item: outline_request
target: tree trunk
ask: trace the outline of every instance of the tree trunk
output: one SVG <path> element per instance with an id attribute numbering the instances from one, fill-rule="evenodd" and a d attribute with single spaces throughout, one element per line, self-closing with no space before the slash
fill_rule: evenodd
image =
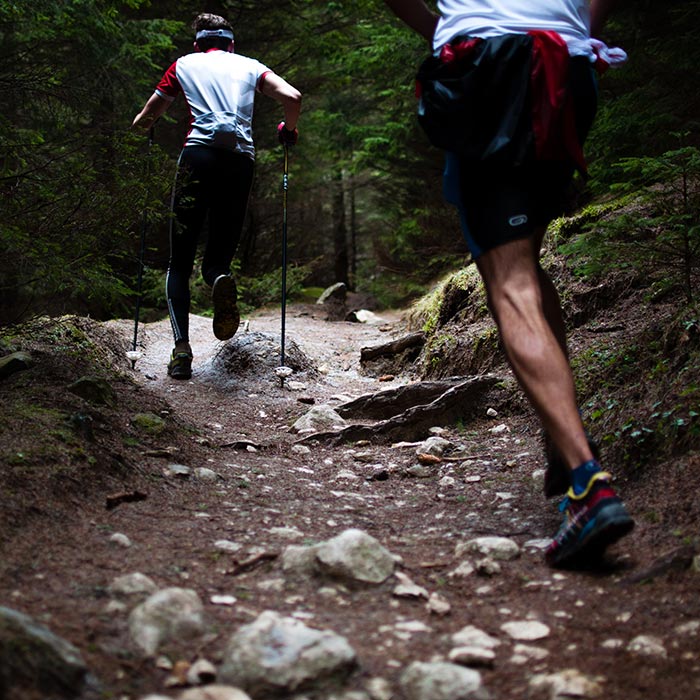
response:
<path id="1" fill-rule="evenodd" d="M 332 182 L 332 221 L 334 249 L 334 282 L 342 282 L 349 286 L 348 266 L 349 268 L 345 207 L 344 184 L 342 169 L 337 169 L 334 174 Z"/>

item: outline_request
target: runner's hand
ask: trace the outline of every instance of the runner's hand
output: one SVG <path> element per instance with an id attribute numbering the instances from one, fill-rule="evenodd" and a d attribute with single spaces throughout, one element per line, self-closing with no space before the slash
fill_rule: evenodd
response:
<path id="1" fill-rule="evenodd" d="M 285 146 L 295 146 L 298 140 L 298 131 L 296 128 L 292 130 L 287 129 L 284 121 L 281 121 L 277 128 L 279 142 Z"/>

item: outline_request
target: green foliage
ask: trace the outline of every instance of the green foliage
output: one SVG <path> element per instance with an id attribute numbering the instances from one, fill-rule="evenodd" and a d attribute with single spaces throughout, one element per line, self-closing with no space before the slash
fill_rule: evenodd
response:
<path id="1" fill-rule="evenodd" d="M 683 308 L 662 325 L 651 325 L 638 337 L 620 345 L 602 341 L 577 357 L 573 363 L 586 418 L 592 431 L 601 440 L 609 461 L 636 470 L 648 463 L 700 448 L 700 329 L 697 305 Z"/>
<path id="2" fill-rule="evenodd" d="M 605 274 L 612 267 L 626 271 L 648 282 L 653 293 L 657 295 L 679 288 L 689 303 L 693 300 L 700 259 L 700 150 L 691 146 L 684 146 L 657 156 L 627 158 L 617 163 L 624 180 L 615 189 L 626 196 L 615 204 L 619 208 L 615 213 L 586 226 L 586 233 L 563 247 L 564 252 L 572 253 L 579 272 L 594 276 Z"/>
<path id="3" fill-rule="evenodd" d="M 146 208 L 153 227 L 166 216 L 169 182 L 189 116 L 180 99 L 162 121 L 150 176 L 145 175 L 144 147 L 124 134 L 132 117 L 147 98 L 168 63 L 192 48 L 188 23 L 202 8 L 196 1 L 152 3 L 147 0 L 46 0 L 40 3 L 0 0 L 0 137 L 4 147 L 0 167 L 0 324 L 28 314 L 78 311 L 103 316 L 131 313 L 142 210 Z M 290 158 L 289 262 L 304 267 L 319 259 L 306 282 L 322 287 L 336 281 L 338 255 L 345 252 L 353 285 L 359 291 L 370 291 L 388 305 L 404 303 L 435 278 L 461 265 L 466 251 L 454 210 L 443 202 L 440 179 L 442 155 L 427 142 L 415 119 L 414 74 L 430 47 L 398 21 L 383 4 L 364 0 L 352 3 L 299 0 L 281 4 L 266 0 L 229 3 L 209 9 L 227 14 L 236 27 L 236 51 L 259 58 L 305 93 L 300 142 Z M 588 142 L 594 193 L 605 192 L 621 171 L 610 164 L 624 158 L 657 157 L 672 150 L 670 130 L 688 130 L 687 145 L 698 146 L 698 101 L 699 1 L 645 2 L 625 3 L 606 30 L 606 39 L 630 51 L 628 66 L 603 76 L 599 117 Z M 241 271 L 251 289 L 281 265 L 280 212 L 281 154 L 274 130 L 282 111 L 272 100 L 257 100 L 255 129 L 258 160 L 247 229 L 240 249 Z M 686 221 L 678 217 L 656 242 L 664 266 L 674 268 L 673 281 L 682 277 L 678 247 Z M 567 239 L 580 224 L 571 220 L 556 233 Z M 597 263 L 591 246 L 583 271 L 593 274 Z M 645 234 L 656 227 L 659 213 L 650 209 Z M 150 290 L 157 288 L 147 278 L 148 309 L 159 307 Z M 608 220 L 607 211 L 581 213 Z M 163 259 L 165 240 L 151 257 Z M 265 297 L 254 290 L 250 299 Z"/>
<path id="4" fill-rule="evenodd" d="M 56 0 L 46 3 L 5 3 L 0 5 L 0 79 L 4 88 L 0 96 L 0 135 L 5 149 L 0 165 L 0 284 L 3 300 L 0 310 L 0 324 L 15 321 L 27 314 L 81 309 L 98 315 L 125 304 L 131 272 L 131 240 L 139 224 L 139 214 L 148 204 L 144 189 L 153 185 L 141 167 L 133 168 L 138 145 L 115 123 L 127 121 L 122 116 L 137 83 L 132 76 L 152 64 L 155 54 L 171 45 L 167 34 L 173 23 L 128 21 L 120 14 L 123 5 L 117 2 Z M 144 3 L 134 0 L 128 6 L 135 10 Z"/>

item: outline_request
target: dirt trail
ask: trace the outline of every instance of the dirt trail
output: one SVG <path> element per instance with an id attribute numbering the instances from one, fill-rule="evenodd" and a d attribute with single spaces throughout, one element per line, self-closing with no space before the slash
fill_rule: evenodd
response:
<path id="1" fill-rule="evenodd" d="M 399 314 L 386 314 L 386 324 L 326 323 L 317 309 L 294 306 L 287 315 L 287 338 L 311 358 L 319 371 L 293 375 L 305 387 L 289 392 L 268 367 L 224 381 L 212 362 L 224 345 L 212 339 L 209 320 L 193 316 L 191 337 L 195 358 L 192 381 L 175 382 L 164 374 L 172 339 L 167 321 L 147 325 L 142 333 L 146 350 L 134 374 L 143 392 L 154 393 L 169 403 L 168 418 L 182 426 L 183 438 L 172 458 L 152 455 L 171 446 L 154 439 L 145 452 L 136 485 L 148 498 L 107 511 L 97 499 L 66 523 L 30 532 L 13 548 L 0 589 L 0 601 L 32 615 L 78 646 L 112 697 L 133 698 L 162 690 L 168 674 L 129 651 L 125 615 L 106 613 L 106 589 L 117 575 L 139 571 L 153 578 L 159 587 L 182 586 L 195 589 L 204 601 L 213 632 L 200 646 L 180 649 L 183 658 L 205 657 L 216 663 L 229 635 L 264 610 L 272 609 L 345 636 L 358 653 L 360 668 L 347 687 L 361 691 L 370 677 L 389 679 L 399 700 L 398 676 L 410 661 L 446 658 L 452 646 L 448 636 L 471 624 L 500 639 L 495 665 L 480 670 L 493 699 L 525 699 L 532 675 L 574 669 L 596 680 L 602 696 L 610 700 L 674 699 L 697 697 L 700 692 L 699 637 L 676 628 L 700 617 L 697 575 L 685 570 L 650 576 L 646 586 L 629 580 L 672 546 L 674 539 L 641 519 L 634 533 L 610 552 L 605 568 L 591 572 L 553 572 L 543 563 L 541 547 L 559 523 L 554 505 L 544 501 L 533 473 L 542 466 L 537 427 L 531 416 L 500 410 L 466 425 L 440 426 L 463 458 L 436 463 L 422 479 L 407 475 L 416 462 L 415 448 L 374 445 L 311 446 L 310 454 L 296 454 L 288 427 L 310 407 L 299 400 L 334 403 L 338 394 L 358 396 L 407 381 L 401 377 L 386 383 L 360 373 L 359 348 L 386 342 L 403 332 Z M 426 609 L 425 601 L 394 598 L 395 579 L 376 587 L 352 589 L 326 581 L 285 579 L 278 556 L 287 545 L 320 542 L 352 526 L 369 532 L 400 559 L 400 569 L 418 584 L 450 601 L 451 613 L 439 616 Z M 455 556 L 456 544 L 481 535 L 510 536 L 521 548 L 521 557 L 461 578 L 452 574 L 464 558 Z M 536 619 L 549 626 L 549 635 L 522 648 L 501 629 L 505 622 Z M 213 469 L 221 478 L 215 483 L 162 477 L 169 462 Z M 248 332 L 269 334 L 274 349 L 279 340 L 279 314 L 275 311 L 251 317 Z M 639 634 L 658 637 L 666 655 L 646 656 L 626 649 Z M 223 538 L 241 545 L 237 553 L 224 553 L 213 545 Z M 130 548 L 117 548 L 108 538 L 117 531 L 133 541 Z M 211 604 L 212 595 L 233 595 L 237 601 L 232 607 Z M 239 563 L 262 553 L 271 556 L 244 572 Z M 240 439 L 264 446 L 255 452 L 231 446 Z M 637 514 L 643 506 L 642 491 L 628 501 Z M 380 466 L 389 476 L 381 481 L 366 478 Z M 116 323 L 128 338 L 129 323 Z"/>

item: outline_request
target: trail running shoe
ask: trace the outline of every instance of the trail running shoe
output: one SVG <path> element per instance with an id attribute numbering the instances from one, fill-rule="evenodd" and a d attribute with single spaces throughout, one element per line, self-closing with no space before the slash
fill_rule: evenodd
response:
<path id="1" fill-rule="evenodd" d="M 566 494 L 570 485 L 569 476 L 563 459 L 556 448 L 549 435 L 545 432 L 543 436 L 545 457 L 547 462 L 544 481 L 544 494 L 547 499 L 556 496 Z M 592 437 L 586 432 L 588 444 L 596 461 L 600 461 L 600 451 L 599 447 Z"/>
<path id="2" fill-rule="evenodd" d="M 192 375 L 192 371 L 191 366 L 193 357 L 190 353 L 184 352 L 177 352 L 173 351 L 167 370 L 169 376 L 175 379 L 190 379 Z"/>
<path id="3" fill-rule="evenodd" d="M 635 523 L 629 515 L 622 502 L 610 485 L 610 474 L 606 472 L 598 472 L 592 476 L 584 493 L 576 497 L 571 487 L 558 509 L 564 514 L 564 521 L 545 554 L 545 559 L 551 566 L 560 567 L 580 565 L 590 563 L 601 556 L 606 548 L 631 531 Z"/>
<path id="4" fill-rule="evenodd" d="M 240 314 L 237 305 L 237 291 L 235 282 L 230 275 L 220 275 L 215 281 L 212 290 L 212 299 L 214 308 L 213 331 L 216 338 L 220 340 L 227 340 L 234 336 L 240 323 Z"/>

